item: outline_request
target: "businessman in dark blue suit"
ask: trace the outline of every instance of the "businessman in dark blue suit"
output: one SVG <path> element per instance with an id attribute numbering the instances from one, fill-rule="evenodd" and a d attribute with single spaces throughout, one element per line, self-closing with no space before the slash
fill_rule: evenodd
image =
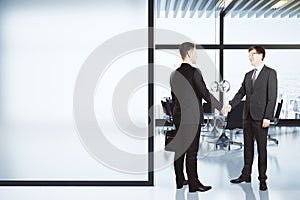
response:
<path id="1" fill-rule="evenodd" d="M 234 97 L 229 103 L 229 105 L 224 106 L 222 110 L 223 114 L 226 114 L 241 101 L 244 96 L 246 96 L 246 100 L 244 106 L 243 116 L 244 142 L 244 166 L 241 175 L 237 178 L 230 181 L 232 183 L 251 182 L 251 176 L 254 153 L 254 139 L 257 143 L 258 157 L 258 166 L 260 186 L 260 190 L 267 190 L 267 186 L 266 181 L 267 177 L 266 173 L 267 167 L 267 148 L 266 150 L 268 128 L 270 124 L 270 121 L 273 117 L 277 96 L 277 75 L 275 70 L 264 65 L 263 61 L 265 57 L 265 49 L 261 46 L 253 46 L 248 49 L 250 63 L 255 68 L 247 73 L 246 74 L 240 88 Z"/>
<path id="2" fill-rule="evenodd" d="M 182 188 L 185 184 L 189 184 L 189 191 L 194 192 L 199 191 L 203 192 L 211 189 L 213 187 L 204 185 L 198 180 L 197 165 L 197 154 L 199 146 L 199 139 L 201 128 L 201 124 L 203 121 L 203 114 L 202 99 L 211 104 L 211 97 L 203 78 L 200 70 L 193 66 L 196 62 L 197 57 L 195 44 L 186 41 L 185 43 L 181 44 L 179 48 L 182 59 L 182 65 L 172 73 L 170 79 L 171 92 L 174 103 L 174 123 L 176 127 L 177 134 L 176 135 L 177 144 L 176 146 L 174 166 L 176 178 L 176 184 L 178 189 Z M 184 157 L 186 161 L 186 170 L 188 178 L 188 181 L 185 180 L 183 169 Z"/>

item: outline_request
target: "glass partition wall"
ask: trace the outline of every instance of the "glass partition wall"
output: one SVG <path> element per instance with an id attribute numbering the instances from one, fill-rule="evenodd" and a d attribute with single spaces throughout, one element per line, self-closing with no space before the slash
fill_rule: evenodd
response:
<path id="1" fill-rule="evenodd" d="M 232 89 L 224 99 L 225 101 L 231 98 L 239 88 L 244 74 L 252 69 L 249 63 L 247 48 L 251 45 L 257 44 L 265 46 L 266 50 L 266 56 L 264 61 L 265 65 L 275 69 L 277 71 L 278 85 L 278 103 L 282 98 L 283 102 L 283 106 L 281 111 L 280 118 L 283 119 L 294 121 L 295 124 L 299 124 L 299 98 L 300 94 L 298 77 L 300 76 L 300 71 L 298 65 L 298 58 L 300 55 L 300 40 L 298 36 L 300 34 L 300 30 L 294 28 L 300 26 L 300 20 L 297 18 L 266 18 L 262 17 L 258 18 L 232 18 L 229 16 L 224 18 L 224 45 L 230 45 L 230 49 L 224 49 L 224 79 L 230 80 L 232 84 Z"/>
<path id="2" fill-rule="evenodd" d="M 170 74 L 180 66 L 182 62 L 178 47 L 182 42 L 191 42 L 197 44 L 197 60 L 196 67 L 199 68 L 202 73 L 205 82 L 210 91 L 218 101 L 222 101 L 222 94 L 219 90 L 215 88 L 216 83 L 220 83 L 221 79 L 220 64 L 220 51 L 219 47 L 220 39 L 219 15 L 218 14 L 219 10 L 212 8 L 212 10 L 208 12 L 199 13 L 197 9 L 180 9 L 188 6 L 197 7 L 190 4 L 185 5 L 185 1 L 156 1 L 157 3 L 155 9 L 155 18 L 154 41 L 155 45 L 154 62 L 154 81 L 155 85 L 154 90 L 154 119 L 164 119 L 165 115 L 160 101 L 167 97 L 171 97 L 169 81 Z M 157 151 L 163 150 L 164 146 L 162 142 L 164 137 L 161 133 L 161 127 L 158 127 L 156 133 L 154 150 Z M 165 166 L 172 165 L 173 157 L 170 153 L 165 152 L 163 159 L 165 163 Z M 170 9 L 171 10 L 167 11 L 165 6 L 169 5 Z M 218 112 L 216 109 L 209 112 Z M 178 10 L 174 9 L 178 6 Z M 201 13 L 202 17 L 198 17 Z"/>
<path id="3" fill-rule="evenodd" d="M 157 65 L 163 64 L 173 70 L 177 67 L 180 59 L 178 49 L 178 45 L 185 40 L 195 42 L 201 50 L 197 52 L 204 52 L 212 60 L 208 62 L 203 55 L 199 54 L 197 65 L 203 71 L 203 75 L 207 84 L 213 93 L 221 103 L 225 104 L 230 100 L 240 87 L 245 73 L 252 69 L 248 58 L 247 49 L 253 45 L 263 45 L 266 49 L 265 65 L 273 68 L 277 71 L 279 84 L 278 93 L 278 101 L 283 100 L 283 106 L 280 117 L 283 121 L 287 120 L 292 124 L 299 124 L 299 99 L 300 93 L 297 78 L 300 74 L 298 69 L 297 59 L 300 55 L 300 42 L 299 38 L 300 30 L 294 28 L 300 26 L 300 19 L 295 15 L 289 15 L 287 9 L 293 5 L 289 5 L 284 8 L 280 9 L 281 12 L 269 9 L 272 5 L 266 2 L 260 8 L 259 2 L 233 1 L 227 5 L 220 4 L 221 1 L 208 1 L 200 3 L 196 1 L 157 1 L 155 19 L 156 37 L 155 44 L 156 48 L 155 61 Z M 213 85 L 215 81 L 219 83 L 224 80 L 230 81 L 230 90 L 226 92 L 221 91 L 215 92 Z M 161 96 L 167 95 L 169 88 L 164 88 L 156 87 L 156 93 L 155 102 L 158 106 Z M 170 29 L 176 33 L 169 33 L 170 37 L 165 36 L 160 29 Z M 173 57 L 166 56 L 166 52 L 172 50 Z M 178 32 L 179 36 L 175 36 Z"/>
<path id="4" fill-rule="evenodd" d="M 206 17 L 206 13 L 202 18 L 199 18 L 197 13 L 193 15 L 191 10 L 186 10 L 185 17 L 181 17 L 184 11 L 179 10 L 176 18 L 174 15 L 175 11 L 170 11 L 168 14 L 162 9 L 159 14 L 156 12 L 155 25 L 155 57 L 154 80 L 156 84 L 155 91 L 154 104 L 156 107 L 155 118 L 163 118 L 163 112 L 160 103 L 161 98 L 166 97 L 170 97 L 170 90 L 169 81 L 170 73 L 180 66 L 182 60 L 178 48 L 179 45 L 184 42 L 194 42 L 197 46 L 197 63 L 196 65 L 201 71 L 208 88 L 212 88 L 215 82 L 220 82 L 220 52 L 218 46 L 220 37 L 219 36 L 219 17 L 216 10 L 212 10 L 212 13 Z M 220 101 L 220 95 L 218 91 L 211 90 L 212 94 Z"/>

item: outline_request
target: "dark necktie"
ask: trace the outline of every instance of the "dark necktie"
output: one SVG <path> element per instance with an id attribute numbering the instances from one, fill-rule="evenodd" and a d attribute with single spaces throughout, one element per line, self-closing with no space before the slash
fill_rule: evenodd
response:
<path id="1" fill-rule="evenodd" d="M 252 82 L 252 87 L 253 87 L 256 79 L 256 75 L 257 69 L 254 69 L 251 80 Z"/>

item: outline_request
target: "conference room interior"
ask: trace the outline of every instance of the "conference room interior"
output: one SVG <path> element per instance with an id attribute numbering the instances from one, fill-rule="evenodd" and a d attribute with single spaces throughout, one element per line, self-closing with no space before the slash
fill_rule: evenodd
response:
<path id="1" fill-rule="evenodd" d="M 88 0 L 84 2 L 67 0 L 59 1 L 14 0 L 0 2 L 0 75 L 1 79 L 0 98 L 0 144 L 0 199 L 7 199 L 67 199 L 171 199 L 176 200 L 217 199 L 249 199 L 266 200 L 297 199 L 300 193 L 300 154 L 300 89 L 298 59 L 300 55 L 300 2 L 275 0 L 204 0 L 126 0 L 104 1 Z M 255 150 L 251 183 L 232 184 L 228 181 L 240 175 L 243 165 L 243 133 L 241 128 L 224 129 L 228 120 L 216 108 L 204 114 L 206 120 L 202 127 L 198 155 L 198 171 L 200 180 L 212 186 L 212 190 L 204 193 L 190 193 L 187 186 L 176 190 L 173 162 L 173 152 L 164 151 L 165 133 L 174 126 L 167 124 L 168 117 L 161 103 L 171 96 L 169 82 L 170 74 L 182 63 L 177 46 L 186 41 L 195 42 L 197 49 L 197 64 L 211 93 L 222 105 L 227 104 L 240 87 L 245 73 L 252 69 L 248 56 L 248 48 L 253 45 L 262 45 L 267 49 L 264 64 L 277 70 L 278 86 L 277 104 L 282 102 L 278 120 L 269 130 L 270 138 L 267 143 L 268 159 L 267 179 L 268 191 L 259 191 L 257 154 Z M 216 146 L 222 134 L 240 144 L 222 143 Z"/>

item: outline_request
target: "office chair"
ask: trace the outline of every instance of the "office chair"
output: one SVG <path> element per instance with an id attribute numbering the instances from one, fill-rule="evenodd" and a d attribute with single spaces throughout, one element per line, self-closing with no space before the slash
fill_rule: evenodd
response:
<path id="1" fill-rule="evenodd" d="M 219 132 L 217 128 L 216 127 L 216 121 L 218 121 L 217 117 L 215 114 L 215 109 L 219 110 L 219 112 L 222 108 L 222 104 L 211 94 L 210 96 L 211 98 L 211 102 L 209 103 L 203 103 L 203 107 L 204 121 L 205 124 L 203 124 L 202 129 L 201 131 L 206 132 L 210 132 L 210 134 L 204 135 L 201 136 L 210 136 L 217 137 L 219 136 Z M 213 124 L 215 125 L 211 125 L 211 122 L 215 123 Z M 211 129 L 212 127 L 212 131 Z"/>
<path id="2" fill-rule="evenodd" d="M 217 146 L 226 147 L 228 146 L 228 150 L 230 150 L 230 145 L 236 145 L 240 146 L 241 149 L 243 145 L 243 143 L 241 142 L 237 142 L 232 140 L 232 135 L 233 137 L 234 130 L 241 131 L 238 129 L 242 129 L 243 127 L 243 113 L 244 101 L 241 101 L 240 103 L 229 112 L 225 121 L 225 124 L 221 135 L 217 141 L 215 145 L 216 150 L 219 147 Z M 227 137 L 225 132 L 227 131 L 225 130 L 230 130 L 230 138 Z"/>
<path id="3" fill-rule="evenodd" d="M 175 129 L 175 126 L 173 122 L 173 109 L 174 105 L 172 100 L 171 97 L 164 97 L 162 101 L 161 99 L 161 104 L 165 115 L 164 118 L 165 120 L 163 126 L 163 130 L 166 126 L 167 128 L 168 131 L 170 127 L 171 130 Z"/>
<path id="4" fill-rule="evenodd" d="M 204 124 L 202 124 L 202 128 L 201 131 L 204 132 L 209 132 L 211 127 L 212 127 L 210 123 L 211 123 L 212 118 L 211 117 L 212 114 L 211 109 L 211 104 L 207 103 L 203 103 L 203 108 L 204 120 Z"/>
<path id="5" fill-rule="evenodd" d="M 279 119 L 281 111 L 281 110 L 283 103 L 283 99 L 281 99 L 281 100 L 277 105 L 277 106 L 274 117 L 271 121 L 270 124 L 270 126 L 275 126 L 273 127 L 277 126 Z M 271 134 L 268 133 L 268 140 L 270 140 L 274 142 L 275 142 L 278 146 L 279 142 L 276 138 L 271 137 Z"/>

